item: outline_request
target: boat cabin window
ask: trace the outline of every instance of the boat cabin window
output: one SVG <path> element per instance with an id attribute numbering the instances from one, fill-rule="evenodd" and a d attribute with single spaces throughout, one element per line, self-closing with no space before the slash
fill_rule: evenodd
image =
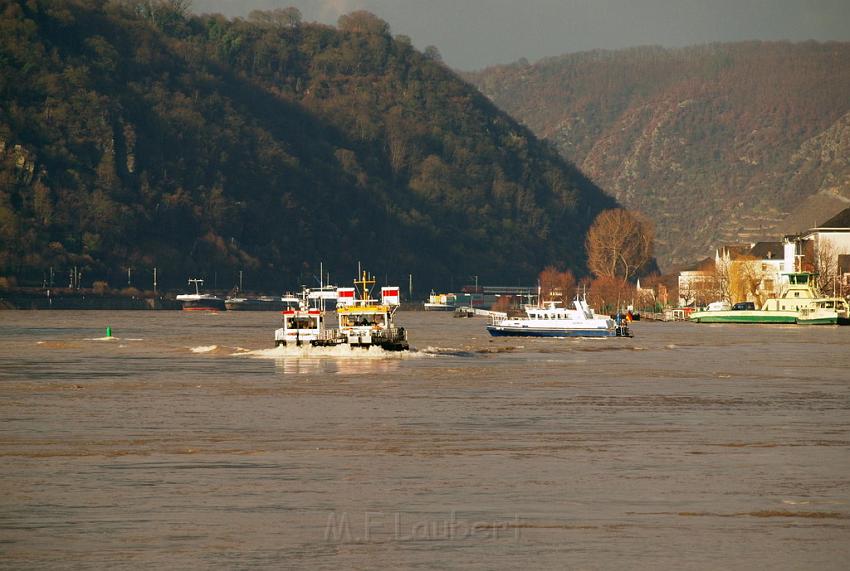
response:
<path id="1" fill-rule="evenodd" d="M 286 318 L 286 325 L 287 329 L 318 329 L 318 316 L 294 316 Z"/>
<path id="2" fill-rule="evenodd" d="M 342 315 L 340 320 L 343 327 L 364 327 L 383 326 L 385 323 L 385 316 L 382 314 L 375 314 L 373 315 Z"/>

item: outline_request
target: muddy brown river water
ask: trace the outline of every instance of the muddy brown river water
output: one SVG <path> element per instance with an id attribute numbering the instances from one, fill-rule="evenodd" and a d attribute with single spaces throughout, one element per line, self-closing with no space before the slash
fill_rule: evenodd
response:
<path id="1" fill-rule="evenodd" d="M 0 311 L 0 569 L 38 568 L 547 569 L 846 569 L 850 558 L 850 328 L 635 323 L 633 339 L 578 340 L 489 338 L 482 319 L 455 319 L 449 314 L 403 312 L 398 315 L 417 351 L 384 359 L 363 353 L 353 360 L 323 355 L 300 358 L 272 348 L 275 313 Z M 108 325 L 116 339 L 102 339 Z"/>

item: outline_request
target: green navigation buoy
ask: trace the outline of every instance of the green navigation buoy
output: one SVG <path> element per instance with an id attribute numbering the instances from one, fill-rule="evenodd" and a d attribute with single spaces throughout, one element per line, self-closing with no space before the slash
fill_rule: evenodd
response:
<path id="1" fill-rule="evenodd" d="M 110 326 L 107 326 L 106 329 L 106 337 L 112 337 L 112 331 Z"/>

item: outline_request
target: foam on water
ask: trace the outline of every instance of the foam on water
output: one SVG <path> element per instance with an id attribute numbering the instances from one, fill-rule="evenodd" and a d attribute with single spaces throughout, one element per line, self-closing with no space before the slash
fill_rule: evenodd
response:
<path id="1" fill-rule="evenodd" d="M 422 355 L 433 356 L 448 356 L 471 357 L 473 354 L 469 351 L 463 349 L 448 347 L 442 347 L 428 346 L 421 351 Z"/>
<path id="2" fill-rule="evenodd" d="M 311 346 L 291 347 L 281 347 L 253 350 L 249 351 L 241 349 L 231 356 L 246 356 L 254 358 L 274 359 L 289 358 L 314 358 L 359 359 L 400 359 L 415 358 L 424 354 L 414 349 L 407 351 L 386 351 L 378 347 L 360 348 L 353 349 L 343 345 L 334 347 L 315 347 Z"/>
<path id="3" fill-rule="evenodd" d="M 218 345 L 211 345 L 207 346 L 197 346 L 189 349 L 194 353 L 208 353 L 214 351 L 218 349 Z"/>

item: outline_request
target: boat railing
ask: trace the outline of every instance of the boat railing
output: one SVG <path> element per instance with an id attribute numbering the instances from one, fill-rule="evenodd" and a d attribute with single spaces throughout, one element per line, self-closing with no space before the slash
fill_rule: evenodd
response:
<path id="1" fill-rule="evenodd" d="M 374 340 L 384 340 L 393 343 L 407 340 L 407 333 L 404 327 L 390 327 L 390 328 L 373 330 L 369 333 Z M 321 341 L 344 341 L 347 337 L 346 333 L 339 329 L 334 328 L 332 329 L 325 329 L 319 332 L 317 339 Z"/>
<path id="2" fill-rule="evenodd" d="M 325 341 L 344 340 L 345 338 L 342 332 L 338 329 L 322 329 L 317 336 L 317 340 Z"/>
<path id="3" fill-rule="evenodd" d="M 403 341 L 407 341 L 407 334 L 405 328 L 401 327 L 390 327 L 390 328 L 378 330 L 372 334 L 372 338 L 382 339 L 392 343 Z"/>

